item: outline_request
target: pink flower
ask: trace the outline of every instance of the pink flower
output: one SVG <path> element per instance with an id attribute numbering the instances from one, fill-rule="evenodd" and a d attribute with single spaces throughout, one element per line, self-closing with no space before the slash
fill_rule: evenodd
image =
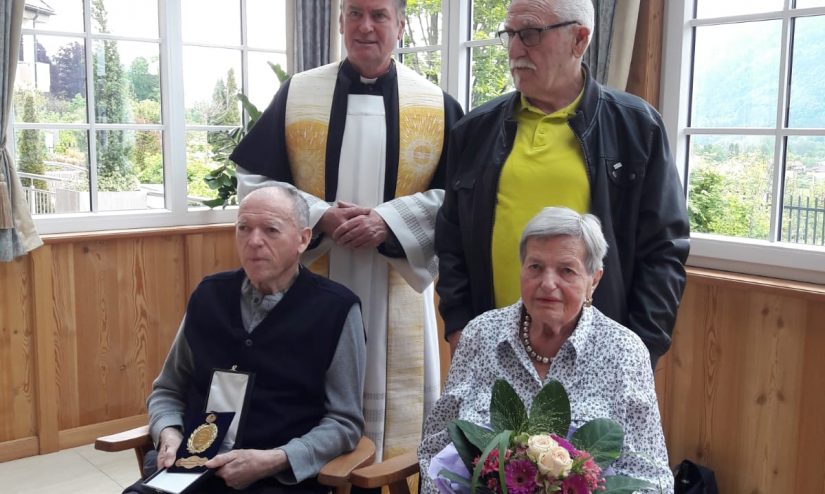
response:
<path id="1" fill-rule="evenodd" d="M 535 479 L 537 471 L 535 466 L 528 460 L 517 460 L 509 462 L 505 467 L 505 476 L 508 492 L 515 494 L 529 494 L 535 489 L 536 485 Z"/>
<path id="2" fill-rule="evenodd" d="M 590 494 L 591 491 L 588 488 L 587 481 L 581 475 L 570 475 L 562 481 L 561 490 L 561 494 Z"/>
<path id="3" fill-rule="evenodd" d="M 491 451 L 483 465 L 481 473 L 482 476 L 489 474 L 497 474 L 499 470 L 499 452 L 497 448 Z M 512 452 L 508 448 L 505 455 L 505 463 L 510 457 Z M 479 458 L 475 459 L 474 464 L 477 464 Z"/>

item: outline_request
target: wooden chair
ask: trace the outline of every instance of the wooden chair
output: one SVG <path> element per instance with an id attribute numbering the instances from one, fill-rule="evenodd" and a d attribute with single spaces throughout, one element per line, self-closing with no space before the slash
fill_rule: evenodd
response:
<path id="1" fill-rule="evenodd" d="M 322 468 L 318 476 L 318 480 L 321 484 L 333 488 L 335 494 L 347 494 L 350 489 L 349 477 L 353 470 L 373 463 L 375 456 L 375 446 L 369 438 L 362 437 L 354 450 L 333 459 Z M 119 433 L 97 438 L 95 442 L 95 449 L 108 452 L 117 452 L 133 449 L 136 454 L 140 475 L 142 475 L 143 462 L 145 454 L 154 448 L 148 430 L 148 426 L 143 426 Z"/>
<path id="2" fill-rule="evenodd" d="M 364 488 L 375 488 L 387 486 L 391 494 L 413 494 L 408 479 L 419 473 L 419 465 L 417 455 L 413 452 L 394 457 L 376 464 L 372 464 L 353 470 L 348 478 L 352 485 Z"/>

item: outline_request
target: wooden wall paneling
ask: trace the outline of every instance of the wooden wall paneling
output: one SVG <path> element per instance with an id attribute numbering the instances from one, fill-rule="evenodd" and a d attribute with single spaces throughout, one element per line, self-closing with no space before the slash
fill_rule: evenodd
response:
<path id="1" fill-rule="evenodd" d="M 822 354 L 825 347 L 825 328 L 822 323 L 825 319 L 825 305 L 821 302 L 807 301 L 807 318 L 805 328 L 804 351 L 803 359 L 799 366 L 801 370 L 801 399 L 799 407 L 799 420 L 796 427 L 798 436 L 797 449 L 794 453 L 795 467 L 794 477 L 796 481 L 795 492 L 799 492 L 825 494 L 825 470 L 822 466 L 822 460 L 825 456 L 825 394 L 825 359 Z"/>
<path id="2" fill-rule="evenodd" d="M 186 235 L 186 264 L 187 268 L 186 277 L 187 297 L 193 291 L 204 276 L 218 272 L 234 269 L 240 267 L 240 261 L 236 251 L 234 236 L 234 225 L 227 225 L 222 230 L 203 233 L 190 234 Z"/>
<path id="3" fill-rule="evenodd" d="M 671 463 L 675 464 L 686 458 L 702 463 L 706 462 L 705 456 L 710 447 L 710 425 L 713 420 L 713 402 L 718 396 L 717 368 L 718 364 L 718 347 L 715 343 L 716 338 L 714 334 L 718 327 L 714 322 L 715 307 L 711 306 L 714 301 L 707 287 L 693 284 L 689 280 L 683 296 L 674 333 L 674 344 L 668 355 L 669 363 L 664 418 L 665 432 Z M 705 328 L 701 332 L 695 328 Z"/>
<path id="4" fill-rule="evenodd" d="M 28 271 L 28 259 L 24 258 L 12 262 L 0 263 L 0 343 L 0 443 L 26 438 L 32 439 L 36 435 L 35 355 L 31 321 L 31 282 Z"/>
<path id="5" fill-rule="evenodd" d="M 808 309 L 815 302 L 798 297 L 779 294 L 774 290 L 755 290 L 707 283 L 690 276 L 676 327 L 666 392 L 665 431 L 672 464 L 686 457 L 715 469 L 720 492 L 765 492 L 787 490 L 799 480 L 798 457 L 811 454 L 811 446 L 798 422 L 802 416 L 822 417 L 825 401 L 821 396 L 810 396 L 811 386 L 821 385 L 824 364 L 805 362 L 812 351 L 808 347 L 822 341 L 824 335 L 812 336 L 811 331 L 822 332 L 820 327 L 813 327 Z M 818 489 L 790 489 L 796 492 L 823 492 L 821 477 Z M 820 450 L 824 434 L 819 434 Z M 813 425 L 812 432 L 823 428 Z"/>
<path id="6" fill-rule="evenodd" d="M 749 295 L 749 305 L 743 306 L 746 314 L 738 313 L 739 320 L 746 323 L 730 326 L 738 336 L 745 366 L 736 377 L 742 406 L 736 436 L 732 438 L 740 448 L 736 465 L 727 460 L 728 465 L 723 473 L 727 492 L 780 492 L 794 485 L 794 468 L 797 437 L 796 423 L 799 418 L 800 384 L 801 376 L 799 363 L 803 354 L 805 301 L 757 292 Z"/>
<path id="7" fill-rule="evenodd" d="M 76 413 L 60 415 L 60 430 L 64 431 L 145 413 L 145 399 L 164 359 L 177 326 L 168 323 L 180 319 L 185 298 L 182 253 L 182 239 L 179 235 L 133 239 L 89 241 L 70 245 L 72 261 L 77 272 L 84 274 L 73 279 L 73 289 L 78 295 L 75 306 L 76 327 L 61 327 L 66 336 L 61 341 L 64 359 L 77 369 L 76 375 L 58 375 L 61 397 L 79 402 Z M 61 441 L 61 447 L 70 447 L 84 435 L 63 435 L 75 439 L 68 442 Z"/>
<path id="8" fill-rule="evenodd" d="M 649 102 L 654 106 L 658 107 L 662 51 L 662 45 L 664 10 L 664 0 L 641 0 L 640 3 L 636 34 L 627 85 L 627 91 L 641 97 Z"/>
<path id="9" fill-rule="evenodd" d="M 29 253 L 33 292 L 32 303 L 34 310 L 32 320 L 34 331 L 35 346 L 37 411 L 37 431 L 39 446 L 39 453 L 44 454 L 59 450 L 58 437 L 58 416 L 60 403 L 56 378 L 58 353 L 57 340 L 58 325 L 62 317 L 67 316 L 57 311 L 63 298 L 54 288 L 56 281 L 60 279 L 60 273 L 56 271 L 53 261 L 53 248 L 49 245 L 45 245 Z"/>

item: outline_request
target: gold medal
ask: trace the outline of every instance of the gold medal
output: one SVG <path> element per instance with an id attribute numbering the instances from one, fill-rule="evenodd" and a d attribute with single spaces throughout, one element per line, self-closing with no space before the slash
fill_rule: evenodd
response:
<path id="1" fill-rule="evenodd" d="M 187 450 L 192 454 L 200 453 L 208 449 L 215 440 L 218 434 L 218 426 L 214 423 L 217 418 L 215 415 L 210 413 L 206 418 L 206 423 L 199 426 L 191 433 L 187 441 Z"/>

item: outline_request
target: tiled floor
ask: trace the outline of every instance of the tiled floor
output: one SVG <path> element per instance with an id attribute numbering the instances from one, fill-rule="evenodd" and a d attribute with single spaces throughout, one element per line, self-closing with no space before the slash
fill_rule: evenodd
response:
<path id="1" fill-rule="evenodd" d="M 118 494 L 127 486 L 132 484 L 139 476 L 134 452 L 106 453 L 95 450 L 91 444 L 50 454 L 31 457 L 0 464 L 0 494 Z"/>

